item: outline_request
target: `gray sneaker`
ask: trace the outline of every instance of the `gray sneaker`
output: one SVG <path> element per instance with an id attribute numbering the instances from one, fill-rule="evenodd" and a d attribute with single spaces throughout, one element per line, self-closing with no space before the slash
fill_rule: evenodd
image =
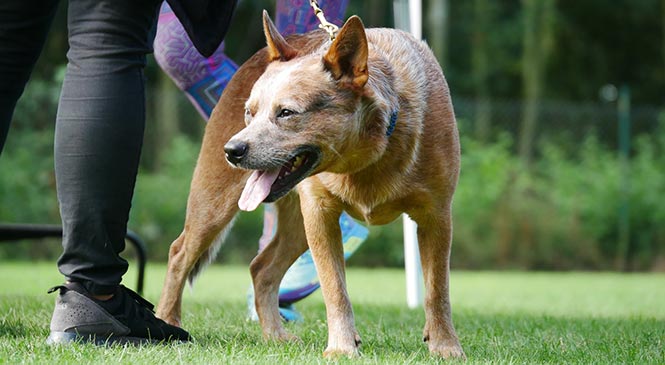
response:
<path id="1" fill-rule="evenodd" d="M 191 339 L 187 332 L 178 327 L 170 325 L 155 317 L 153 311 L 153 305 L 131 290 L 121 285 L 111 299 L 104 301 L 94 299 L 80 283 L 71 282 L 50 289 L 49 294 L 59 290 L 50 326 L 50 334 L 47 340 L 47 344 L 65 344 L 73 342 L 95 343 L 99 345 L 131 343 L 129 344 L 156 343 L 168 341 L 187 341 Z"/>

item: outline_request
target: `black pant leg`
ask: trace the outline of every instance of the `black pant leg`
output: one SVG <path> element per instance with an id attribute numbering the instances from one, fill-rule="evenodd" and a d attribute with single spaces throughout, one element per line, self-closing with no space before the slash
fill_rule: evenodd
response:
<path id="1" fill-rule="evenodd" d="M 23 91 L 35 64 L 42 50 L 47 34 L 57 9 L 58 0 L 27 1 L 23 0 L 1 0 L 0 5 L 0 155 L 4 145 L 16 103 Z"/>
<path id="2" fill-rule="evenodd" d="M 143 69 L 146 62 L 145 55 L 151 52 L 159 1 L 147 0 L 70 0 L 68 13 L 69 41 L 68 64 L 58 110 L 55 140 L 55 162 L 56 182 L 63 226 L 63 254 L 58 261 L 59 270 L 69 280 L 80 281 L 94 294 L 112 293 L 129 266 L 119 255 L 126 245 L 124 240 L 142 144 L 145 119 L 145 102 Z"/>

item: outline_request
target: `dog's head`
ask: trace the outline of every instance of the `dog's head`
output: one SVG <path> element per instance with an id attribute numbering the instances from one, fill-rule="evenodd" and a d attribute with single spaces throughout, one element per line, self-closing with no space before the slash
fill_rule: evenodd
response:
<path id="1" fill-rule="evenodd" d="M 240 209 L 253 210 L 262 202 L 272 202 L 285 195 L 305 178 L 323 171 L 344 172 L 345 154 L 355 153 L 352 148 L 360 137 L 363 89 L 368 79 L 367 63 L 368 47 L 364 26 L 358 17 L 351 17 L 340 30 L 335 40 L 323 45 L 320 50 L 305 55 L 290 45 L 279 33 L 264 10 L 263 21 L 269 57 L 271 61 L 265 72 L 256 82 L 246 103 L 245 114 L 246 128 L 231 138 L 225 146 L 226 158 L 233 165 L 241 168 L 255 170 L 248 180 L 239 202 Z"/>

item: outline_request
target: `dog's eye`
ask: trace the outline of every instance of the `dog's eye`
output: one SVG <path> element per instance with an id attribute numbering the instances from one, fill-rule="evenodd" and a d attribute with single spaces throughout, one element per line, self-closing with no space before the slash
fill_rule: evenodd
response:
<path id="1" fill-rule="evenodd" d="M 296 112 L 292 110 L 288 109 L 281 109 L 277 115 L 277 118 L 286 118 L 295 114 L 296 114 Z"/>

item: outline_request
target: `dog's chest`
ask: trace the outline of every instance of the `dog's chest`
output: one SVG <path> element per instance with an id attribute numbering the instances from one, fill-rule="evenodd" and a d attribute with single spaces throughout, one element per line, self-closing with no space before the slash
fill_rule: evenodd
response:
<path id="1" fill-rule="evenodd" d="M 352 205 L 346 205 L 345 211 L 357 220 L 363 221 L 371 225 L 382 225 L 387 224 L 397 219 L 402 212 L 401 209 L 397 209 L 391 204 L 384 204 L 371 208 L 366 206 Z"/>
<path id="2" fill-rule="evenodd" d="M 326 176 L 328 174 L 322 174 L 318 177 L 320 181 L 332 195 L 336 196 L 344 205 L 344 210 L 348 212 L 354 218 L 365 222 L 372 225 L 381 225 L 389 223 L 396 219 L 403 211 L 402 204 L 392 198 L 390 193 L 384 191 L 382 184 L 361 184 L 348 177 L 333 174 Z"/>

